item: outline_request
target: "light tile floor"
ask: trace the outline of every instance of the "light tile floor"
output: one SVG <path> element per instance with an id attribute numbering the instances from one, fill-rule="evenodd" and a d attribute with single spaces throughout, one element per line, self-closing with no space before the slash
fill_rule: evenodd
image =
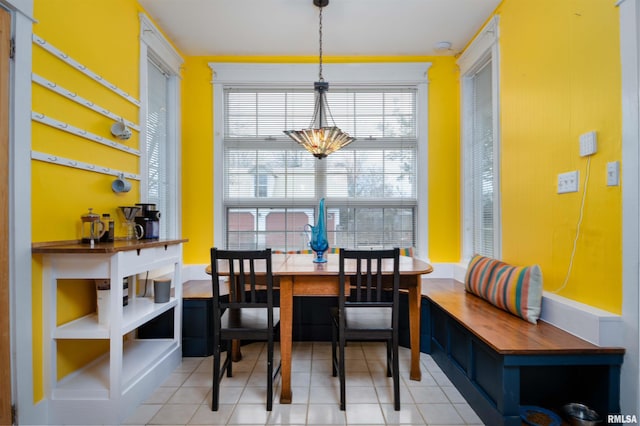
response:
<path id="1" fill-rule="evenodd" d="M 339 381 L 331 375 L 331 342 L 295 342 L 293 347 L 292 374 L 293 404 L 279 405 L 280 377 L 275 380 L 273 411 L 266 412 L 266 356 L 264 343 L 255 343 L 242 347 L 243 360 L 234 364 L 234 377 L 222 379 L 219 411 L 211 412 L 212 357 L 200 358 L 183 358 L 182 363 L 170 376 L 123 424 L 134 425 L 370 425 L 482 425 L 483 423 L 429 355 L 421 354 L 422 381 L 409 381 L 409 369 L 410 351 L 405 348 L 400 348 L 401 380 L 401 410 L 397 412 L 393 409 L 392 379 L 386 376 L 386 351 L 383 343 L 350 343 L 345 354 L 347 360 L 346 411 L 339 410 Z"/>

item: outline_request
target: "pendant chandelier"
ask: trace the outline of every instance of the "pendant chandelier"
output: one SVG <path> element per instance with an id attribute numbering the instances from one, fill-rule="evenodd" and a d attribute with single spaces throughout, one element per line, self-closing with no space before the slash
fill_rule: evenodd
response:
<path id="1" fill-rule="evenodd" d="M 322 73 L 322 8 L 328 5 L 329 0 L 313 0 L 313 4 L 319 8 L 319 81 L 314 82 L 315 101 L 314 114 L 309 128 L 300 130 L 285 130 L 284 133 L 290 137 L 317 158 L 321 159 L 334 152 L 353 142 L 355 138 L 344 132 L 335 125 L 326 101 L 326 93 L 329 88 L 329 83 L 324 81 Z M 330 118 L 333 125 L 328 125 L 327 118 Z"/>

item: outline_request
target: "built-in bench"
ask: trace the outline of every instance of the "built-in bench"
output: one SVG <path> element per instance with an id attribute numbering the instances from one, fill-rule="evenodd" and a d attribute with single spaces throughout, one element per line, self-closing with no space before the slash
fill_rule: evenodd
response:
<path id="1" fill-rule="evenodd" d="M 211 280 L 193 280 L 183 283 L 183 302 L 182 341 L 182 350 L 183 356 L 187 357 L 208 356 L 213 354 L 212 307 L 212 289 Z"/>
<path id="2" fill-rule="evenodd" d="M 541 320 L 533 324 L 502 310 L 466 291 L 462 283 L 448 279 L 426 279 L 423 288 L 421 352 L 428 352 L 484 422 L 491 425 L 522 425 L 519 413 L 521 405 L 533 405 L 555 410 L 570 402 L 580 402 L 591 407 L 606 419 L 607 414 L 619 413 L 620 371 L 625 349 L 601 347 L 592 344 Z"/>

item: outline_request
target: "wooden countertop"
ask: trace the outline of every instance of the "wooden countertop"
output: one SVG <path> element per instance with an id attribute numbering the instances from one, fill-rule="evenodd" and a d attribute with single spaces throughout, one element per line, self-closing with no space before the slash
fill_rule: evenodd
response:
<path id="1" fill-rule="evenodd" d="M 464 285 L 451 279 L 430 279 L 423 286 L 423 294 L 453 318 L 462 326 L 493 349 L 497 353 L 505 355 L 539 355 L 578 354 L 582 355 L 593 354 L 624 354 L 624 348 L 616 347 L 603 347 L 595 345 L 550 324 L 540 319 L 537 324 L 532 324 L 514 315 L 492 305 L 485 300 L 465 291 Z"/>
<path id="2" fill-rule="evenodd" d="M 137 250 L 154 247 L 159 247 L 183 243 L 189 241 L 187 239 L 133 240 L 117 239 L 113 242 L 103 243 L 95 243 L 92 248 L 89 243 L 83 243 L 79 240 L 43 242 L 32 243 L 32 253 L 37 254 L 78 254 L 82 253 L 93 254 L 105 254 L 123 251 Z"/>

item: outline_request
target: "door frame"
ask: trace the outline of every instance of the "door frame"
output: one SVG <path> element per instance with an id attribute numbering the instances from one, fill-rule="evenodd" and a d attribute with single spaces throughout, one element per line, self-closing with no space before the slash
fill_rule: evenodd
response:
<path id="1" fill-rule="evenodd" d="M 0 235 L 8 235 L 9 231 L 9 143 L 9 113 L 10 99 L 9 95 L 10 57 L 10 52 L 12 29 L 12 14 L 4 8 L 0 8 Z M 9 240 L 3 237 L 0 241 L 0 396 L 0 424 L 8 424 L 12 423 L 13 388 L 11 350 L 11 335 L 9 295 L 10 291 L 9 278 Z"/>
<path id="2" fill-rule="evenodd" d="M 31 217 L 31 88 L 33 19 L 33 0 L 0 0 L 0 6 L 9 11 L 12 17 L 12 35 L 16 53 L 10 64 L 9 95 L 9 162 L 12 166 L 9 170 L 9 186 L 8 190 L 9 204 L 9 306 L 20 308 L 10 310 L 11 372 L 13 404 L 17 407 L 17 419 L 20 424 L 47 424 L 46 405 L 34 402 L 34 366 L 33 362 L 32 295 Z"/>

